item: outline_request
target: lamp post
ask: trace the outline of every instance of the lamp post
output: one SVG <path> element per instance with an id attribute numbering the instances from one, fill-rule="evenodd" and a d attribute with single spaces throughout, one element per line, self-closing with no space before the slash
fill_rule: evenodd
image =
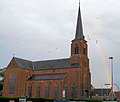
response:
<path id="1" fill-rule="evenodd" d="M 119 89 L 120 89 L 118 85 L 113 83 L 113 86 L 114 84 L 117 88 L 119 93 Z M 103 84 L 106 85 L 112 85 L 110 84 Z M 112 99 L 113 99 L 113 92 L 112 94 Z M 108 95 L 108 92 L 107 93 Z M 113 100 L 112 100 L 112 101 L 113 101 Z"/>
<path id="2" fill-rule="evenodd" d="M 113 57 L 109 57 L 109 58 L 111 61 L 111 79 L 112 91 L 112 102 L 113 100 Z"/>

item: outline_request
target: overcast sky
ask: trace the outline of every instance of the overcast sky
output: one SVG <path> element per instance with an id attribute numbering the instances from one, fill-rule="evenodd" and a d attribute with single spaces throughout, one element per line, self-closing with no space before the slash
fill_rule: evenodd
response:
<path id="1" fill-rule="evenodd" d="M 14 53 L 16 57 L 24 58 L 33 61 L 37 60 L 56 59 L 66 58 L 70 57 L 70 48 L 71 40 L 73 40 L 75 35 L 76 21 L 77 21 L 78 5 L 79 0 L 21 0 L 0 0 L 0 67 L 2 68 L 7 66 L 12 58 Z M 82 15 L 83 27 L 85 38 L 88 42 L 88 51 L 89 55 L 90 69 L 92 76 L 92 82 L 93 86 L 100 87 L 108 87 L 103 85 L 106 83 L 110 83 L 110 62 L 109 57 L 112 56 L 114 57 L 114 83 L 120 85 L 120 55 L 119 53 L 120 51 L 120 0 L 81 0 L 81 11 Z"/>

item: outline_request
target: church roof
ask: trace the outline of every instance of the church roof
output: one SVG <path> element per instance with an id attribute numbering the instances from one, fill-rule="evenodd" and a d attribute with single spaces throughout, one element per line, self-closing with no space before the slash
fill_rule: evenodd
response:
<path id="1" fill-rule="evenodd" d="M 83 30 L 82 23 L 81 14 L 80 7 L 80 3 L 79 6 L 78 15 L 77 22 L 76 31 L 75 40 L 84 40 Z"/>
<path id="2" fill-rule="evenodd" d="M 24 68 L 32 68 L 33 67 L 32 62 L 32 61 L 27 60 L 15 57 L 12 58 L 15 60 L 19 67 Z"/>
<path id="3" fill-rule="evenodd" d="M 34 74 L 27 80 L 55 80 L 58 79 L 56 80 L 60 79 L 64 79 L 67 74 L 67 72 L 63 72 L 65 73 L 56 73 L 42 74 Z"/>
<path id="4" fill-rule="evenodd" d="M 56 69 L 61 68 L 66 68 L 79 67 L 79 66 L 78 62 L 77 64 L 70 64 L 69 59 L 70 58 L 65 58 L 67 59 L 58 59 L 54 60 L 42 61 L 34 62 L 35 68 L 34 66 L 35 70 L 44 69 L 55 69 L 58 68 Z"/>
<path id="5" fill-rule="evenodd" d="M 27 60 L 15 57 L 14 58 L 19 67 L 24 68 L 32 68 L 34 70 L 49 70 L 53 69 L 66 68 L 76 68 L 80 66 L 80 64 L 78 63 L 70 64 L 69 59 L 70 58 L 62 59 L 51 60 L 41 61 L 36 61 L 34 62 Z"/>

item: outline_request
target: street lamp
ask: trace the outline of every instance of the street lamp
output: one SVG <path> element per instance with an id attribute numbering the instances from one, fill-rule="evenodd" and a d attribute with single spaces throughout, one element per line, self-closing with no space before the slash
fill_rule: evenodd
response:
<path id="1" fill-rule="evenodd" d="M 118 89 L 118 93 L 119 91 L 119 86 L 118 85 L 113 83 L 113 85 L 115 85 Z M 103 84 L 106 85 L 112 85 L 110 84 Z M 113 92 L 112 94 L 112 99 L 113 99 Z M 107 93 L 108 95 L 108 90 Z M 113 101 L 113 100 L 112 100 L 112 101 Z"/>
<path id="2" fill-rule="evenodd" d="M 109 57 L 109 58 L 111 61 L 111 79 L 112 91 L 112 102 L 113 100 L 113 57 Z"/>

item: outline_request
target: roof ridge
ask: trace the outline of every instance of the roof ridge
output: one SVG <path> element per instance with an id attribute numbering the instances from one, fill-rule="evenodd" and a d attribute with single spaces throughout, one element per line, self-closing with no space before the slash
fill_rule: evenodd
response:
<path id="1" fill-rule="evenodd" d="M 34 62 L 34 63 L 38 62 L 42 62 L 53 61 L 64 60 L 69 59 L 71 58 L 60 58 L 62 59 L 57 59 L 47 60 L 35 61 Z"/>
<path id="2" fill-rule="evenodd" d="M 46 73 L 40 74 L 42 73 L 38 74 L 32 74 L 35 75 L 43 75 L 50 74 L 48 75 L 57 74 L 67 74 L 69 72 L 56 72 L 58 73 L 54 72 L 52 73 Z"/>
<path id="3" fill-rule="evenodd" d="M 12 57 L 15 59 L 23 60 L 25 61 L 34 62 L 30 60 L 29 60 L 16 57 Z"/>
<path id="4" fill-rule="evenodd" d="M 41 62 L 52 61 L 65 60 L 70 58 L 66 58 L 56 59 L 48 60 L 50 59 L 46 60 L 34 61 L 29 60 L 17 57 L 13 57 L 13 59 L 17 59 L 27 61 L 34 63 L 37 62 Z"/>

